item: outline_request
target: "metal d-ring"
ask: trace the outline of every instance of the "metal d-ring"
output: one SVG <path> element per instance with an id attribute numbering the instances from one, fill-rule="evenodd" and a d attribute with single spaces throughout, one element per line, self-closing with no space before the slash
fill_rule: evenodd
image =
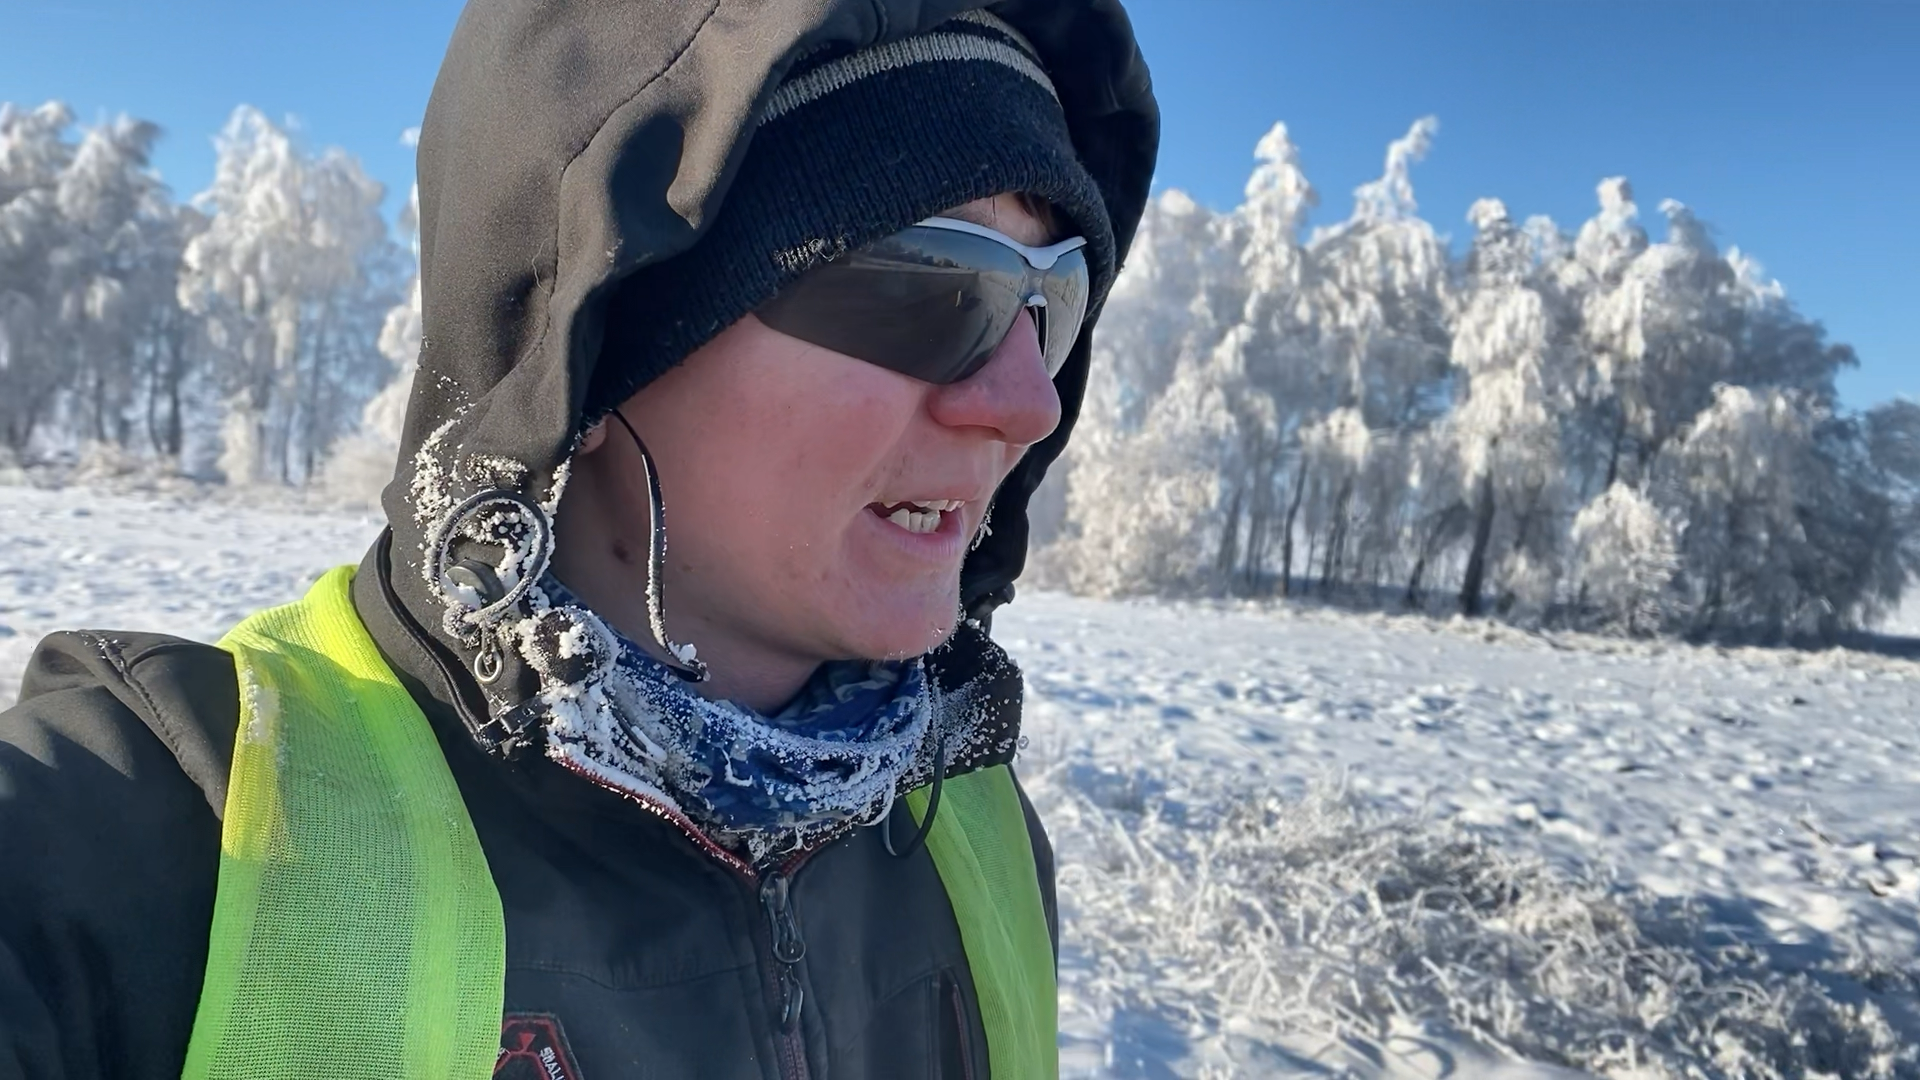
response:
<path id="1" fill-rule="evenodd" d="M 475 656 L 472 666 L 473 673 L 480 683 L 490 685 L 500 677 L 504 667 L 504 660 L 497 636 L 489 629 L 482 631 L 482 642 L 480 650 Z"/>

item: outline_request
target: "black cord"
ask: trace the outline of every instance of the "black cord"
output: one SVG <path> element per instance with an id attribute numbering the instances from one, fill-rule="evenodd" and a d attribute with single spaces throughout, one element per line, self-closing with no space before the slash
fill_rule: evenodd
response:
<path id="1" fill-rule="evenodd" d="M 629 433 L 640 453 L 648 491 L 651 522 L 649 541 L 647 598 L 649 629 L 655 643 L 665 655 L 662 661 L 688 682 L 698 683 L 706 681 L 710 673 L 705 663 L 696 658 L 682 660 L 679 648 L 667 637 L 664 612 L 664 558 L 666 547 L 666 532 L 663 501 L 658 478 L 658 470 L 645 444 L 622 412 L 616 408 L 610 412 Z"/>
<path id="2" fill-rule="evenodd" d="M 891 813 L 882 824 L 882 844 L 891 856 L 901 859 L 911 856 L 925 841 L 933 826 L 939 806 L 942 786 L 947 763 L 947 747 L 944 738 L 936 748 L 932 785 L 926 814 L 913 838 L 904 849 L 896 849 L 891 834 Z"/>

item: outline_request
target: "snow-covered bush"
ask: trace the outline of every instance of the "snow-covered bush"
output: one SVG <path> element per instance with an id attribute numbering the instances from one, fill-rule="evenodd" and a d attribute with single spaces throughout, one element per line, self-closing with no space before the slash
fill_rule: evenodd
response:
<path id="1" fill-rule="evenodd" d="M 1577 557 L 1573 576 L 1579 588 L 1581 616 L 1590 618 L 1600 627 L 1638 636 L 1666 629 L 1680 611 L 1672 586 L 1680 566 L 1677 545 L 1678 526 L 1673 514 L 1659 509 L 1639 490 L 1617 481 L 1575 515 L 1571 539 Z"/>

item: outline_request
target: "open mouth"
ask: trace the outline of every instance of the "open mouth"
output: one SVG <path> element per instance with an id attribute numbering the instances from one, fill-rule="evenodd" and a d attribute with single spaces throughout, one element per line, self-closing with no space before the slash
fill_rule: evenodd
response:
<path id="1" fill-rule="evenodd" d="M 940 531 L 945 515 L 956 512 L 965 505 L 963 500 L 932 500 L 928 501 L 887 504 L 874 503 L 867 507 L 870 511 L 899 528 L 914 534 L 931 534 Z"/>

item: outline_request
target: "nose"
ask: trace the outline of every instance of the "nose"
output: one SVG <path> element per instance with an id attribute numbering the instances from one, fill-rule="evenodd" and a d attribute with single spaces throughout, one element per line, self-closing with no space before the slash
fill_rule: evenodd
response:
<path id="1" fill-rule="evenodd" d="M 1000 441 L 1023 446 L 1045 439 L 1060 423 L 1061 406 L 1057 390 L 1047 372 L 1035 322 L 1030 311 L 1023 311 L 992 357 L 978 372 L 962 381 L 937 388 L 929 403 L 935 420 L 948 427 L 976 427 L 990 429 Z"/>

